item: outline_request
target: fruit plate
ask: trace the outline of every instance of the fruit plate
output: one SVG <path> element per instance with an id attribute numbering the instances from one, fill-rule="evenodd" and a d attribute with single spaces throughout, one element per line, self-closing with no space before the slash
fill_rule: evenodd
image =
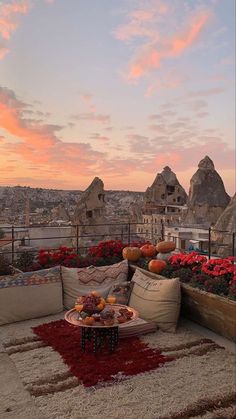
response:
<path id="1" fill-rule="evenodd" d="M 121 327 L 130 323 L 134 320 L 136 320 L 139 316 L 138 312 L 134 309 L 128 306 L 123 305 L 119 304 L 106 304 L 105 308 L 113 309 L 115 312 L 114 320 L 115 320 L 113 325 L 111 326 L 107 326 L 103 325 L 100 321 L 96 321 L 93 325 L 85 325 L 81 320 L 79 312 L 78 312 L 74 309 L 72 309 L 67 312 L 66 311 L 65 317 L 64 317 L 66 321 L 73 325 L 84 327 L 105 327 L 103 328 L 110 327 L 117 327 L 117 326 Z M 125 308 L 132 312 L 133 314 L 131 319 L 126 321 L 125 323 L 119 323 L 117 319 L 119 315 L 119 310 Z"/>

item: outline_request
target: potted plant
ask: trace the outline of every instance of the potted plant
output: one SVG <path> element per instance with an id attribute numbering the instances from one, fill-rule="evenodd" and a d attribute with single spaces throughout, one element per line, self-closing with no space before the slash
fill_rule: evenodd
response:
<path id="1" fill-rule="evenodd" d="M 163 270 L 162 275 L 169 277 L 179 277 L 181 281 L 182 297 L 181 311 L 184 316 L 221 335 L 236 341 L 236 268 L 233 258 L 229 257 L 224 259 L 213 259 L 207 260 L 207 258 L 195 252 L 188 254 L 177 254 L 170 257 L 167 267 Z"/>

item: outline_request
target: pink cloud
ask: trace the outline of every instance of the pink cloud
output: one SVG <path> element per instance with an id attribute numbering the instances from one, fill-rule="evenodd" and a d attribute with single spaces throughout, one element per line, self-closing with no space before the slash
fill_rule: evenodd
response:
<path id="1" fill-rule="evenodd" d="M 18 1 L 8 2 L 7 3 L 0 5 L 0 33 L 2 37 L 3 38 L 9 40 L 9 39 L 11 35 L 16 29 L 18 25 L 17 20 L 19 16 L 19 15 L 26 14 L 29 10 L 30 6 L 30 2 L 27 0 L 22 0 Z"/>
<path id="2" fill-rule="evenodd" d="M 9 50 L 0 40 L 0 60 L 4 58 L 5 56 L 9 51 Z"/>
<path id="3" fill-rule="evenodd" d="M 200 90 L 193 92 L 189 92 L 188 95 L 189 97 L 193 97 L 210 96 L 220 94 L 224 92 L 225 92 L 225 88 L 212 88 L 208 89 Z"/>
<path id="4" fill-rule="evenodd" d="M 186 81 L 186 77 L 181 76 L 176 74 L 176 69 L 175 69 L 166 73 L 161 77 L 149 85 L 145 93 L 145 97 L 150 97 L 154 94 L 162 89 L 175 89 L 179 87 L 183 82 L 184 81 Z"/>
<path id="5" fill-rule="evenodd" d="M 98 140 L 98 141 L 106 143 L 110 142 L 110 138 L 102 135 L 99 133 L 93 133 L 95 134 L 91 134 L 89 138 L 94 140 Z"/>
<path id="6" fill-rule="evenodd" d="M 11 37 L 18 27 L 19 23 L 19 20 L 22 15 L 26 15 L 30 10 L 31 6 L 35 5 L 33 0 L 16 0 L 10 1 L 6 0 L 3 4 L 0 1 L 0 59 L 3 59 L 9 51 L 7 44 Z M 45 0 L 46 3 L 53 3 L 54 0 Z"/>
<path id="7" fill-rule="evenodd" d="M 200 112 L 196 114 L 197 117 L 202 118 L 203 118 L 209 115 L 209 113 L 207 112 Z"/>
<path id="8" fill-rule="evenodd" d="M 110 121 L 110 115 L 106 114 L 97 114 L 91 111 L 91 112 L 76 114 L 71 116 L 72 119 L 75 120 L 80 120 L 96 122 L 108 124 Z"/>
<path id="9" fill-rule="evenodd" d="M 89 143 L 81 142 L 62 141 L 59 136 L 63 126 L 41 123 L 36 120 L 24 118 L 25 110 L 31 108 L 15 96 L 13 92 L 5 88 L 0 88 L 0 124 L 5 140 L 0 142 L 0 158 L 2 170 L 1 175 L 8 184 L 21 182 L 33 184 L 40 186 L 77 187 L 86 187 L 96 175 L 102 177 L 107 185 L 114 185 L 116 189 L 119 183 L 123 187 L 142 190 L 142 183 L 138 182 L 138 175 L 144 179 L 153 176 L 167 164 L 177 171 L 185 172 L 191 169 L 205 155 L 209 155 L 221 170 L 232 170 L 234 166 L 234 156 L 233 151 L 217 132 L 208 134 L 198 127 L 191 130 L 192 121 L 188 119 L 181 125 L 169 115 L 170 123 L 157 125 L 157 135 L 148 137 L 139 133 L 127 136 L 116 148 L 114 156 L 94 149 Z M 107 142 L 108 138 L 99 133 L 93 133 L 93 139 Z M 171 109 L 170 103 L 166 106 L 160 108 L 164 111 Z M 11 175 L 5 168 L 11 164 Z M 48 184 L 45 179 L 52 179 Z M 117 158 L 121 154 L 125 158 Z M 11 156 L 11 163 L 8 161 Z M 114 181 L 119 178 L 119 182 Z"/>
<path id="10" fill-rule="evenodd" d="M 183 52 L 191 47 L 197 40 L 209 21 L 210 15 L 209 11 L 202 11 L 189 21 L 186 25 L 186 29 L 181 32 L 175 34 L 167 40 L 160 40 L 157 42 L 143 46 L 131 63 L 129 67 L 128 78 L 130 80 L 136 80 L 156 69 L 160 67 L 163 60 L 180 56 Z"/>
<path id="11" fill-rule="evenodd" d="M 150 28 L 150 23 L 153 19 L 155 15 L 154 10 L 143 10 L 139 9 L 141 10 L 136 10 L 132 12 L 128 15 L 128 20 L 127 24 L 119 26 L 114 32 L 115 37 L 120 40 L 125 41 L 131 40 L 131 39 L 139 37 L 152 38 L 157 36 L 156 30 Z M 148 27 L 146 24 L 148 21 Z"/>
<path id="12" fill-rule="evenodd" d="M 200 99 L 198 100 L 190 101 L 186 102 L 186 106 L 189 110 L 194 111 L 199 111 L 208 106 L 208 103 L 204 100 Z"/>
<path id="13" fill-rule="evenodd" d="M 160 19 L 163 15 L 167 14 L 169 10 L 169 6 L 166 2 L 159 0 L 155 0 L 155 3 L 152 4 L 150 8 L 143 9 L 137 9 L 129 13 L 126 17 L 127 24 L 121 25 L 114 31 L 114 35 L 116 39 L 123 41 L 130 41 L 136 38 L 146 38 L 152 40 L 156 40 L 159 38 L 159 34 L 157 30 L 158 23 Z"/>
<path id="14" fill-rule="evenodd" d="M 5 88 L 0 88 L 0 128 L 4 129 L 9 134 L 17 139 L 17 142 L 8 142 L 2 147 L 2 152 L 15 154 L 26 160 L 34 163 L 37 165 L 49 165 L 50 169 L 54 169 L 69 170 L 75 173 L 82 170 L 86 173 L 92 173 L 100 163 L 100 162 L 106 154 L 93 150 L 90 144 L 78 142 L 77 143 L 67 142 L 62 142 L 56 133 L 64 127 L 47 124 L 42 124 L 35 120 L 24 118 L 24 110 L 27 109 L 27 105 L 15 97 L 13 92 Z"/>
<path id="15" fill-rule="evenodd" d="M 36 120 L 28 119 L 22 117 L 25 109 L 25 105 L 17 99 L 13 93 L 9 90 L 5 88 L 0 88 L 0 126 L 4 129 L 9 132 L 13 135 L 19 138 L 23 138 L 25 143 L 33 144 L 39 148 L 49 148 L 53 146 L 58 140 L 54 133 L 54 132 L 62 128 L 60 126 L 48 125 L 40 125 Z"/>

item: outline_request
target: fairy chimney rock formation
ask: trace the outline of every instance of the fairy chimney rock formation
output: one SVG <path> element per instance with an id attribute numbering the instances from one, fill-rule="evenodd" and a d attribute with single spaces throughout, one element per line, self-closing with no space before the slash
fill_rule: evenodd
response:
<path id="1" fill-rule="evenodd" d="M 99 225 L 107 222 L 105 214 L 105 205 L 106 207 L 105 198 L 104 185 L 101 179 L 95 177 L 89 187 L 83 192 L 81 197 L 77 205 L 74 216 L 74 223 L 80 226 L 79 231 L 80 236 L 85 236 L 80 238 L 79 243 L 85 245 L 93 244 L 94 241 L 103 240 L 105 235 L 109 233 L 108 227 L 104 225 Z"/>
<path id="2" fill-rule="evenodd" d="M 89 187 L 83 192 L 81 197 L 77 205 L 75 212 L 74 221 L 79 224 L 88 223 L 95 223 L 102 218 L 105 214 L 105 198 L 104 185 L 102 180 L 97 177 L 95 177 Z"/>
<path id="3" fill-rule="evenodd" d="M 69 221 L 70 221 L 70 217 L 68 212 L 62 202 L 60 202 L 60 204 L 54 210 L 54 218 L 55 216 L 58 220 Z"/>
<path id="4" fill-rule="evenodd" d="M 200 161 L 196 172 L 192 177 L 190 181 L 190 186 L 188 204 L 188 210 L 185 222 L 189 223 L 205 225 L 210 225 L 215 223 L 230 201 L 230 196 L 226 193 L 222 179 L 215 169 L 213 161 L 206 155 L 205 158 Z"/>
<path id="5" fill-rule="evenodd" d="M 236 233 L 236 193 L 217 221 L 214 227 L 212 235 L 213 240 L 217 245 L 217 252 L 218 256 L 223 257 L 231 256 L 233 254 L 233 233 Z M 234 249 L 234 254 L 236 251 L 236 249 Z M 236 245 L 235 241 L 234 245 Z"/>
<path id="6" fill-rule="evenodd" d="M 151 187 L 147 188 L 144 199 L 146 204 L 151 203 L 167 205 L 184 205 L 187 200 L 187 195 L 185 191 L 179 182 L 174 172 L 167 166 L 166 166 L 161 173 L 158 173 Z"/>

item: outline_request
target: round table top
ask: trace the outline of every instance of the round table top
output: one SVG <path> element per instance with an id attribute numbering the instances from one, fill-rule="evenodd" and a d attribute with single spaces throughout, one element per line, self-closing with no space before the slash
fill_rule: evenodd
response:
<path id="1" fill-rule="evenodd" d="M 119 304 L 106 304 L 105 308 L 112 308 L 115 312 L 115 321 L 113 325 L 111 326 L 107 326 L 100 323 L 100 321 L 94 321 L 96 322 L 92 325 L 87 325 L 83 323 L 80 317 L 80 313 L 74 308 L 66 312 L 64 317 L 66 321 L 73 325 L 90 328 L 106 328 L 117 327 L 117 326 L 121 327 L 126 325 L 139 317 L 139 313 L 134 309 L 128 306 L 123 305 Z M 122 307 L 123 310 L 125 308 L 132 312 L 133 314 L 132 318 L 124 323 L 119 323 L 116 317 L 120 314 L 119 311 Z"/>

